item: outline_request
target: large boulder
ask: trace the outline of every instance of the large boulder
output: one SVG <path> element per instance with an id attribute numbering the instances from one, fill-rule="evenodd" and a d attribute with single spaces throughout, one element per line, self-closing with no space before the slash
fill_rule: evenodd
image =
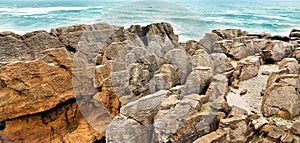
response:
<path id="1" fill-rule="evenodd" d="M 168 23 L 161 22 L 163 23 L 156 23 L 148 25 L 144 27 L 143 27 L 139 25 L 133 25 L 127 30 L 130 32 L 135 33 L 140 37 L 141 37 L 145 45 L 151 45 L 150 43 L 154 41 L 160 44 L 166 43 L 165 39 L 166 40 L 170 40 L 170 44 L 178 45 L 178 35 L 175 34 L 172 26 Z"/>
<path id="2" fill-rule="evenodd" d="M 146 126 L 142 125 L 133 119 L 127 118 L 124 116 L 116 116 L 107 128 L 106 133 L 106 142 L 113 143 L 118 143 L 137 142 L 150 143 L 151 141 L 152 131 L 151 133 L 151 128 L 150 128 Z"/>
<path id="3" fill-rule="evenodd" d="M 74 97 L 73 89 L 71 80 L 71 76 L 70 72 L 63 68 L 40 61 L 33 61 L 29 62 L 17 62 L 6 65 L 1 68 L 0 80 L 3 85 L 0 89 L 0 95 L 1 99 L 0 110 L 1 110 L 0 117 L 0 121 L 14 118 L 30 114 L 38 113 L 44 111 L 48 110 L 54 107 L 60 103 L 68 100 Z"/>
<path id="4" fill-rule="evenodd" d="M 103 139 L 103 136 L 99 134 L 90 126 L 82 116 L 78 107 L 75 100 L 71 99 L 63 104 L 61 104 L 54 108 L 41 113 L 30 115 L 22 116 L 22 118 L 17 118 L 5 121 L 0 123 L 5 123 L 5 128 L 0 131 L 1 141 L 4 142 L 92 142 L 95 140 L 99 140 Z"/>
<path id="5" fill-rule="evenodd" d="M 0 34 L 0 61 L 1 63 L 17 61 L 24 60 L 32 60 L 33 58 L 30 54 L 30 50 L 22 39 L 20 35 L 17 35 L 13 33 L 4 33 Z"/>
<path id="6" fill-rule="evenodd" d="M 230 62 L 229 58 L 223 53 L 213 53 L 209 56 L 211 56 L 213 71 L 214 75 L 219 74 L 224 74 L 233 70 L 234 68 L 232 64 Z"/>
<path id="7" fill-rule="evenodd" d="M 252 131 L 253 131 L 253 127 L 249 126 L 248 127 L 249 121 L 246 116 L 242 115 L 237 115 L 229 118 L 223 119 L 220 120 L 220 127 L 225 129 L 227 128 L 229 132 L 227 137 L 227 141 L 230 142 L 234 143 L 243 142 L 249 142 L 249 141 L 252 137 L 254 135 Z"/>
<path id="8" fill-rule="evenodd" d="M 189 55 L 183 50 L 181 49 L 175 49 L 168 51 L 165 56 L 165 59 L 167 59 L 167 61 L 180 71 L 180 76 L 181 84 L 184 84 L 187 77 L 190 73 L 192 70 L 192 63 L 191 63 Z"/>
<path id="9" fill-rule="evenodd" d="M 209 84 L 211 80 L 212 76 L 212 72 L 211 67 L 196 67 L 187 78 L 186 82 L 183 87 L 181 91 L 181 95 L 182 97 L 186 95 L 193 94 L 200 94 L 205 91 L 204 90 Z"/>
<path id="10" fill-rule="evenodd" d="M 62 27 L 51 29 L 50 34 L 53 35 L 59 39 L 70 51 L 75 52 L 77 51 L 78 45 L 80 41 L 85 41 L 83 35 L 83 33 L 91 31 L 97 32 L 99 29 L 99 31 L 109 29 L 113 30 L 121 28 L 122 27 L 112 26 L 107 24 L 99 23 L 100 24 L 87 25 L 83 25 L 85 24 L 70 26 L 66 27 Z M 96 35 L 91 34 L 89 36 L 94 36 Z M 101 34 L 107 34 L 105 33 L 101 32 L 103 33 Z M 106 37 L 109 38 L 109 35 Z M 107 39 L 103 39 L 101 40 L 105 40 Z"/>
<path id="11" fill-rule="evenodd" d="M 160 142 L 192 142 L 198 138 L 198 137 L 202 136 L 211 132 L 217 128 L 217 116 L 215 112 L 211 112 L 211 110 L 204 110 L 200 113 L 198 112 L 200 109 L 202 104 L 201 100 L 202 96 L 195 94 L 190 95 L 186 95 L 183 99 L 179 101 L 174 103 L 175 105 L 171 106 L 170 108 L 166 108 L 159 111 L 155 117 L 154 124 L 154 134 L 155 140 L 153 141 Z"/>
<path id="12" fill-rule="evenodd" d="M 208 88 L 206 92 L 206 96 L 208 97 L 208 101 L 211 102 L 215 100 L 220 97 L 223 97 L 224 98 L 227 94 L 229 90 L 228 84 L 228 80 L 226 76 L 224 75 L 219 74 L 214 76 L 211 83 L 210 83 Z"/>
<path id="13" fill-rule="evenodd" d="M 282 60 L 279 65 L 279 69 L 287 69 L 287 72 L 290 74 L 298 74 L 300 69 L 298 68 L 300 68 L 298 62 L 295 58 L 286 58 Z"/>
<path id="14" fill-rule="evenodd" d="M 162 100 L 167 97 L 167 93 L 169 93 L 165 90 L 162 90 L 160 91 L 150 95 L 148 95 L 137 100 L 129 103 L 124 106 L 120 109 L 120 112 L 121 114 L 134 119 L 135 120 L 144 125 L 148 125 L 152 124 L 154 116 L 155 116 L 158 111 Z"/>
<path id="15" fill-rule="evenodd" d="M 199 50 L 200 49 L 204 49 L 198 42 L 193 40 L 190 40 L 184 43 L 180 43 L 180 46 L 185 49 L 185 50 L 190 56 L 194 55 L 195 51 Z"/>
<path id="16" fill-rule="evenodd" d="M 206 33 L 204 37 L 199 41 L 199 45 L 203 47 L 206 51 L 206 52 L 210 54 L 215 52 L 216 51 L 218 50 L 216 49 L 220 49 L 218 44 L 216 43 L 220 40 L 222 39 L 216 34 L 214 33 Z"/>
<path id="17" fill-rule="evenodd" d="M 230 57 L 235 58 L 233 59 L 239 60 L 252 55 L 259 54 L 266 44 L 266 40 L 262 39 L 252 39 L 248 40 L 244 38 L 234 38 L 234 40 L 227 40 L 219 41 L 219 43 L 221 46 L 223 50 L 223 54 L 224 53 Z"/>
<path id="18" fill-rule="evenodd" d="M 170 64 L 165 64 L 160 67 L 160 68 L 154 76 L 152 81 L 150 85 L 150 91 L 153 92 L 161 90 L 166 90 L 170 89 L 176 85 L 181 83 L 180 78 L 180 73 L 176 71 L 176 69 Z"/>
<path id="19" fill-rule="evenodd" d="M 234 70 L 233 75 L 234 79 L 240 81 L 247 80 L 252 78 L 258 75 L 258 73 L 260 66 L 262 62 L 261 61 L 261 57 L 259 56 L 250 56 L 246 58 L 239 61 L 238 60 L 237 66 Z"/>
<path id="20" fill-rule="evenodd" d="M 294 49 L 294 47 L 293 45 L 286 42 L 280 41 L 271 41 L 273 42 L 269 42 L 263 49 L 262 52 L 262 56 L 263 60 L 267 63 L 278 62 L 282 60 L 282 59 L 287 57 L 291 55 Z"/>
<path id="21" fill-rule="evenodd" d="M 28 33 L 22 36 L 24 42 L 25 42 L 29 49 L 32 53 L 34 57 L 32 58 L 36 59 L 40 56 L 41 52 L 47 49 L 56 48 L 60 48 L 65 46 L 58 40 L 58 38 L 51 35 L 46 31 L 36 31 L 34 32 Z"/>
<path id="22" fill-rule="evenodd" d="M 212 67 L 212 61 L 210 56 L 205 50 L 201 49 L 198 49 L 200 50 L 196 50 L 193 56 L 191 56 L 191 58 L 192 64 L 194 68 L 199 67 Z"/>
<path id="23" fill-rule="evenodd" d="M 215 33 L 220 37 L 224 39 L 226 39 L 230 40 L 236 37 L 240 37 L 245 36 L 248 34 L 246 31 L 242 31 L 241 29 L 227 29 L 223 30 L 217 29 L 216 30 L 212 30 L 213 33 Z"/>
<path id="24" fill-rule="evenodd" d="M 286 116 L 294 117 L 300 114 L 300 96 L 299 94 L 300 82 L 298 74 L 288 74 L 288 73 L 287 69 L 282 69 L 282 70 L 275 72 L 272 73 L 269 78 L 267 87 L 264 93 L 262 104 L 262 112 L 266 117 L 271 116 L 279 113 L 280 112 L 286 112 Z"/>

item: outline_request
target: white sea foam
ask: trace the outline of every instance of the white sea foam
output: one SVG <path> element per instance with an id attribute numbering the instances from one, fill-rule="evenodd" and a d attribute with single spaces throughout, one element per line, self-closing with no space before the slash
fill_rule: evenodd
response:
<path id="1" fill-rule="evenodd" d="M 224 13 L 229 14 L 236 14 L 240 12 L 237 10 L 229 10 Z"/>
<path id="2" fill-rule="evenodd" d="M 53 7 L 37 8 L 28 7 L 24 8 L 0 8 L 0 13 L 2 14 L 19 15 L 29 15 L 42 14 L 46 14 L 50 12 L 58 11 L 62 11 L 62 10 L 66 11 L 77 10 L 86 10 L 92 8 L 102 8 L 100 7 Z"/>

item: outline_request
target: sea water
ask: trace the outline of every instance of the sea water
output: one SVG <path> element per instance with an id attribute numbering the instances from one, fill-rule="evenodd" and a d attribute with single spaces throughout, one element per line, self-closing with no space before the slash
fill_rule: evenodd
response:
<path id="1" fill-rule="evenodd" d="M 202 37 L 205 32 L 209 32 L 214 29 L 239 28 L 254 33 L 259 33 L 266 32 L 275 35 L 287 35 L 292 28 L 300 28 L 300 0 L 253 0 L 249 1 L 243 0 L 163 0 L 146 0 L 142 1 L 130 0 L 43 0 L 0 0 L 0 31 L 12 31 L 19 34 L 23 34 L 35 30 L 49 30 L 52 28 L 77 24 L 89 24 L 103 22 L 127 27 L 133 24 L 139 24 L 144 25 L 155 22 L 168 22 L 172 24 L 177 34 L 179 34 L 181 40 L 191 39 L 198 40 Z"/>

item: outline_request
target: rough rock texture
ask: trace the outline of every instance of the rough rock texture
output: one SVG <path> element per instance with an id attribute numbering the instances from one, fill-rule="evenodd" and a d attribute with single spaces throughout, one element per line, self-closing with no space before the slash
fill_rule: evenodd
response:
<path id="1" fill-rule="evenodd" d="M 14 34 L 8 33 L 6 33 L 0 34 L 1 40 L 1 60 L 0 62 L 9 62 L 20 61 L 33 60 L 39 58 L 43 55 L 42 52 L 47 49 L 56 48 L 62 48 L 64 47 L 62 43 L 55 37 L 49 34 L 48 32 L 44 31 L 36 31 L 34 32 L 28 33 L 22 36 Z"/>
<path id="2" fill-rule="evenodd" d="M 153 94 L 149 95 L 148 95 L 135 101 L 129 103 L 124 106 L 120 109 L 120 113 L 124 115 L 132 118 L 140 123 L 144 124 L 142 125 L 147 125 L 152 124 L 153 119 L 155 115 L 158 111 L 159 105 L 160 107 L 161 102 L 167 95 L 167 91 L 162 90 Z"/>
<path id="3" fill-rule="evenodd" d="M 219 129 L 209 134 L 203 136 L 199 138 L 195 141 L 192 143 L 221 143 L 226 142 L 226 135 L 229 133 L 221 129 Z"/>
<path id="4" fill-rule="evenodd" d="M 280 74 L 280 72 L 284 72 L 282 70 L 272 74 L 269 78 L 268 85 L 264 93 L 264 95 L 262 105 L 262 111 L 265 116 L 270 116 L 276 114 L 278 114 L 278 112 L 283 111 L 287 112 L 293 117 L 294 117 L 300 114 L 300 97 L 298 89 L 300 88 L 299 79 L 299 78 L 298 74 Z M 281 102 L 283 101 L 289 101 L 287 102 Z"/>
<path id="5" fill-rule="evenodd" d="M 252 78 L 258 75 L 259 69 L 261 64 L 261 60 L 259 56 L 250 56 L 248 57 L 243 59 L 237 62 L 237 65 L 233 72 L 233 84 L 237 84 L 241 81 L 247 80 Z"/>
<path id="6" fill-rule="evenodd" d="M 206 92 L 206 96 L 210 97 L 209 98 L 208 100 L 211 102 L 215 100 L 220 97 L 224 97 L 228 93 L 229 89 L 228 84 L 228 80 L 226 76 L 225 75 L 221 75 L 219 74 L 214 76 L 212 81 L 209 86 Z"/>
<path id="7" fill-rule="evenodd" d="M 264 47 L 262 53 L 263 51 L 262 58 L 263 58 L 265 62 L 278 62 L 282 60 L 284 58 L 290 56 L 290 55 L 293 51 L 294 50 L 294 46 L 293 45 L 286 42 L 278 41 L 274 41 L 276 42 L 271 42 L 269 43 Z"/>
<path id="8" fill-rule="evenodd" d="M 41 113 L 25 116 L 18 118 L 5 121 L 6 126 L 4 130 L 1 130 L 0 134 L 2 142 L 92 142 L 95 140 L 101 140 L 103 137 L 93 130 L 86 122 L 84 118 L 83 118 L 77 105 L 75 99 L 71 99 L 66 102 L 57 106 L 54 108 Z"/>
<path id="9" fill-rule="evenodd" d="M 61 102 L 64 102 L 73 97 L 72 86 L 71 81 L 71 77 L 70 73 L 63 68 L 58 67 L 50 65 L 46 63 L 39 61 L 35 61 L 31 62 L 19 62 L 6 65 L 1 68 L 1 80 L 4 86 L 0 91 L 2 93 L 1 96 L 2 101 L 0 106 L 2 110 L 0 117 L 1 121 L 14 118 L 28 114 L 32 114 L 51 109 Z"/>
<path id="10" fill-rule="evenodd" d="M 36 31 L 22 35 L 18 35 L 11 32 L 0 32 L 0 142 L 59 142 L 78 143 L 85 142 L 89 143 L 98 142 L 122 143 L 159 142 L 199 143 L 232 142 L 282 142 L 287 143 L 300 142 L 299 133 L 300 112 L 299 47 L 299 30 L 293 29 L 289 36 L 272 36 L 268 34 L 251 34 L 238 29 L 214 30 L 206 35 L 198 42 L 193 40 L 180 43 L 171 25 L 167 23 L 156 23 L 145 26 L 133 25 L 127 29 L 106 24 L 77 25 L 52 29 L 50 33 L 43 31 Z"/>

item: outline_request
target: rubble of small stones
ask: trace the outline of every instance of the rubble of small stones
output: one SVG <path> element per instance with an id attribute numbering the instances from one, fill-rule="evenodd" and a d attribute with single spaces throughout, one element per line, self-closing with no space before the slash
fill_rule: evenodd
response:
<path id="1" fill-rule="evenodd" d="M 300 45 L 300 30 L 293 29 L 289 36 L 273 36 L 269 34 L 252 34 L 239 29 L 213 30 L 198 41 L 180 42 L 171 25 L 167 23 L 156 23 L 145 26 L 133 25 L 129 28 L 114 26 L 106 24 L 82 25 L 77 25 L 52 29 L 49 33 L 45 31 L 37 31 L 21 35 L 10 32 L 0 32 L 0 143 L 19 142 L 66 142 L 75 143 L 79 142 L 138 143 L 166 142 L 183 143 L 266 143 L 271 142 L 300 143 L 300 79 L 299 75 Z"/>

